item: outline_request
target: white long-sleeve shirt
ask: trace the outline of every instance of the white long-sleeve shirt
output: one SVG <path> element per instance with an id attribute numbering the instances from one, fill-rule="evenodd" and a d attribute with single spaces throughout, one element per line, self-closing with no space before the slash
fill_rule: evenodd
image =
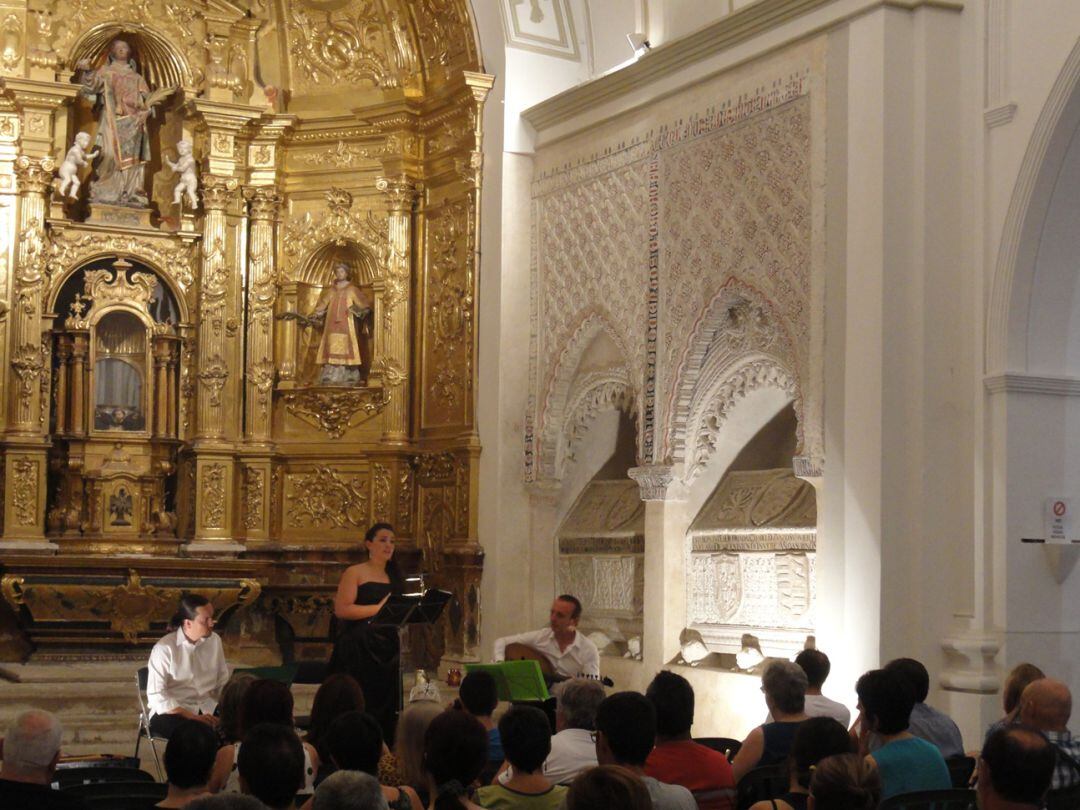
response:
<path id="1" fill-rule="evenodd" d="M 147 703 L 152 715 L 166 714 L 177 708 L 183 708 L 196 713 L 210 714 L 215 710 L 221 689 L 229 677 L 220 637 L 215 633 L 192 644 L 179 628 L 159 640 L 152 650 L 148 664 Z"/>
<path id="2" fill-rule="evenodd" d="M 505 659 L 505 647 L 511 643 L 521 643 L 533 648 L 544 654 L 551 662 L 557 674 L 572 678 L 580 676 L 599 677 L 599 654 L 596 645 L 581 632 L 575 630 L 575 640 L 565 650 L 561 650 L 552 630 L 546 628 L 541 630 L 503 637 L 496 640 L 494 646 L 494 660 L 499 663 Z"/>

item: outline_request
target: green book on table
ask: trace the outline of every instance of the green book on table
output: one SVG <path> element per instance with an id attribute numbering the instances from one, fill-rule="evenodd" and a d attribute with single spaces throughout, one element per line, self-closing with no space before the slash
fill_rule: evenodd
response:
<path id="1" fill-rule="evenodd" d="M 503 701 L 544 701 L 550 697 L 538 662 L 534 660 L 515 660 L 488 664 L 465 664 L 466 673 L 474 671 L 485 671 L 492 675 L 497 685 L 499 699 Z"/>

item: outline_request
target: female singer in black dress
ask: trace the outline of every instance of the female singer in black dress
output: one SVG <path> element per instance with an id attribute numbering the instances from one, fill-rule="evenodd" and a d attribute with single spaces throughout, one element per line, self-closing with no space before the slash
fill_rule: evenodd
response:
<path id="1" fill-rule="evenodd" d="M 345 672 L 353 676 L 360 684 L 365 697 L 366 711 L 378 720 L 388 745 L 392 741 L 400 697 L 399 656 L 399 641 L 396 629 L 371 626 L 371 621 L 392 593 L 402 593 L 404 581 L 394 556 L 395 533 L 392 526 L 386 523 L 376 523 L 366 532 L 364 542 L 369 556 L 365 562 L 348 567 L 341 575 L 333 607 L 338 621 L 338 631 L 329 667 L 331 672 Z"/>

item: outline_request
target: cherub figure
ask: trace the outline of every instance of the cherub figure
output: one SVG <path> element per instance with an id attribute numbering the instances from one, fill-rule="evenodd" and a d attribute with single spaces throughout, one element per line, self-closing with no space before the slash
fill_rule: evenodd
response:
<path id="1" fill-rule="evenodd" d="M 90 161 L 98 157 L 99 149 L 87 154 L 86 150 L 90 146 L 91 138 L 87 132 L 81 131 L 75 137 L 75 142 L 68 151 L 64 160 L 61 164 L 58 172 L 61 183 L 59 190 L 61 196 L 67 196 L 71 199 L 77 199 L 77 194 L 80 184 L 78 173 L 80 168 L 88 165 Z"/>
<path id="2" fill-rule="evenodd" d="M 173 205 L 179 205 L 185 192 L 191 208 L 197 208 L 197 197 L 198 181 L 196 173 L 196 162 L 192 155 L 192 144 L 185 139 L 178 142 L 176 146 L 179 157 L 175 163 L 164 157 L 164 161 L 172 171 L 180 173 L 181 177 L 174 190 Z"/>

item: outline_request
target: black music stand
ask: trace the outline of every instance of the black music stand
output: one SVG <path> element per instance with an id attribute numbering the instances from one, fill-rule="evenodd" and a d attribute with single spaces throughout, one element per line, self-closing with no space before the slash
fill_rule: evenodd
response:
<path id="1" fill-rule="evenodd" d="M 398 654 L 399 662 L 399 710 L 403 708 L 404 702 L 403 688 L 404 682 L 404 660 L 401 652 L 404 646 L 403 639 L 406 626 L 418 624 L 433 624 L 439 619 L 447 604 L 454 598 L 452 592 L 436 589 L 429 589 L 422 594 L 391 594 L 383 606 L 371 621 L 372 626 L 396 628 L 398 634 L 399 646 Z"/>

